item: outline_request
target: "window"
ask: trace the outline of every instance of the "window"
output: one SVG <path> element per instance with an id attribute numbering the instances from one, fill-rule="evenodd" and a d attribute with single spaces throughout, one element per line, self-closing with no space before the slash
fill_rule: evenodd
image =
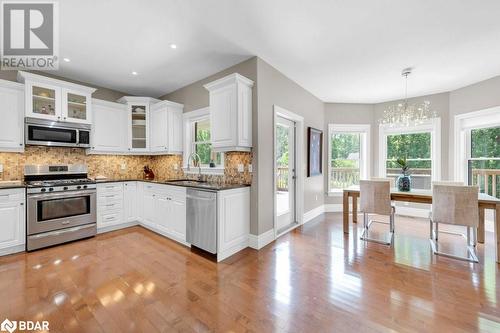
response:
<path id="1" fill-rule="evenodd" d="M 368 178 L 369 174 L 368 168 L 369 164 L 369 149 L 370 125 L 337 125 L 329 124 L 328 149 L 328 189 L 329 193 L 337 193 L 350 186 L 359 184 L 359 180 Z"/>
<path id="2" fill-rule="evenodd" d="M 209 167 L 212 163 L 216 166 L 221 166 L 221 153 L 212 152 L 212 146 L 210 142 L 210 121 L 208 117 L 206 117 L 201 119 L 193 121 L 193 132 L 192 151 L 196 152 L 200 157 L 202 166 Z"/>
<path id="3" fill-rule="evenodd" d="M 470 129 L 470 156 L 468 159 L 468 183 L 479 186 L 481 192 L 500 198 L 500 127 L 490 127 L 486 128 Z"/>
<path id="4" fill-rule="evenodd" d="M 455 156 L 454 163 L 455 180 L 478 186 L 481 192 L 500 198 L 500 107 L 472 112 L 455 116 L 455 147 L 454 152 Z"/>
<path id="5" fill-rule="evenodd" d="M 185 146 L 183 158 L 184 167 L 184 171 L 188 173 L 188 167 L 187 163 L 190 155 L 194 152 L 200 156 L 202 173 L 209 174 L 223 174 L 224 166 L 224 154 L 219 152 L 213 152 L 212 149 L 210 127 L 210 116 L 208 108 L 198 110 L 189 112 L 184 114 L 184 146 Z M 198 172 L 198 168 L 193 168 L 193 163 L 190 159 L 190 172 Z"/>
<path id="6" fill-rule="evenodd" d="M 395 161 L 399 158 L 406 158 L 411 169 L 412 188 L 417 189 L 431 189 L 432 181 L 440 179 L 440 118 L 435 118 L 427 123 L 408 127 L 391 127 L 380 125 L 379 133 L 380 151 L 381 157 L 379 167 L 379 173 L 381 177 L 385 177 L 397 179 L 401 173 L 400 168 Z"/>

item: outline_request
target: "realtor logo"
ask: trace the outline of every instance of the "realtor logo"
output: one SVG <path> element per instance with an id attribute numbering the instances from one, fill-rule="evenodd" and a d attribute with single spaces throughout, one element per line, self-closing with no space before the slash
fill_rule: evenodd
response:
<path id="1" fill-rule="evenodd" d="M 8 319 L 5 319 L 0 325 L 0 330 L 3 331 L 7 331 L 11 333 L 15 331 L 17 327 L 17 323 L 18 322 L 14 321 L 13 322 Z"/>
<path id="2" fill-rule="evenodd" d="M 2 31 L 1 38 L 1 65 L 2 69 L 33 69 L 54 70 L 58 69 L 58 2 L 43 2 L 3 1 L 1 5 Z"/>

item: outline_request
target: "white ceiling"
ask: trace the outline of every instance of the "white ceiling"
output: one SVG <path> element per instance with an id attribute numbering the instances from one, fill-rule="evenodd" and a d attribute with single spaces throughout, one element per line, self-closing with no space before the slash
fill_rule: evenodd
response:
<path id="1" fill-rule="evenodd" d="M 100 0 L 60 0 L 60 55 L 71 59 L 71 63 L 60 63 L 60 75 L 138 95 L 158 96 L 175 90 L 255 55 L 259 56 L 325 102 L 348 102 L 371 103 L 403 98 L 403 80 L 399 72 L 408 65 L 416 68 L 409 82 L 409 94 L 413 96 L 453 90 L 500 74 L 500 1 L 496 0 L 312 0 L 168 0 L 146 1 Z M 171 50 L 169 43 L 176 43 L 179 49 Z M 133 77 L 131 71 L 137 71 L 140 75 Z"/>

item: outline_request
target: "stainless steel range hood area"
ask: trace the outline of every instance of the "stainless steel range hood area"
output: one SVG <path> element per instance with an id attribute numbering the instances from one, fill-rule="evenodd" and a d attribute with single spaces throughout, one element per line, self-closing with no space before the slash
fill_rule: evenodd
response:
<path id="1" fill-rule="evenodd" d="M 67 122 L 63 122 L 25 117 L 25 145 L 46 146 L 63 147 L 86 148 L 90 148 L 90 137 L 91 125 Z"/>

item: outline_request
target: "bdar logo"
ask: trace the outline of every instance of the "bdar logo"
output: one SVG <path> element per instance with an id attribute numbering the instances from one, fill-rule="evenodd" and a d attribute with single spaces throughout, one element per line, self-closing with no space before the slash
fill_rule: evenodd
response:
<path id="1" fill-rule="evenodd" d="M 10 321 L 9 319 L 5 319 L 1 324 L 0 327 L 1 331 L 7 331 L 11 333 L 15 331 L 17 327 L 17 322 L 15 321 Z"/>

